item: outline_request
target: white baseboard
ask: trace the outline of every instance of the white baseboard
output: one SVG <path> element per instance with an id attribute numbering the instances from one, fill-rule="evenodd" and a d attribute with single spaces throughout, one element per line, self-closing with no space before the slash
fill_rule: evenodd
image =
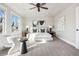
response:
<path id="1" fill-rule="evenodd" d="M 58 36 L 57 35 L 58 38 L 71 45 L 75 47 L 75 44 L 71 42 L 69 42 L 69 41 Z"/>

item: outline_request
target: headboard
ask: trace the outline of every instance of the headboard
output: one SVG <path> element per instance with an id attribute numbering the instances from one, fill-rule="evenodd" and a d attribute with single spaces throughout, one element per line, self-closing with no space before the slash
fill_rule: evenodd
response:
<path id="1" fill-rule="evenodd" d="M 32 29 L 33 33 L 42 32 L 42 33 L 46 32 L 45 23 L 45 21 L 43 20 L 34 20 L 32 23 L 32 27 L 33 25 Z"/>
<path id="2" fill-rule="evenodd" d="M 30 27 L 29 32 L 34 33 L 45 33 L 49 31 L 50 33 L 49 28 L 50 27 L 46 26 L 46 22 L 43 20 L 33 20 L 32 23 L 32 27 Z"/>

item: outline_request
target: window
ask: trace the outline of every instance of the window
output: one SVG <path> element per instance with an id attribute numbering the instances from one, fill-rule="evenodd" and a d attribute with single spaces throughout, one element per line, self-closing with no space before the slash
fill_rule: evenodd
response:
<path id="1" fill-rule="evenodd" d="M 4 11 L 0 8 L 0 33 L 2 33 L 3 29 L 3 25 L 4 15 L 5 15 Z"/>
<path id="2" fill-rule="evenodd" d="M 15 15 L 12 15 L 11 18 L 11 23 L 12 31 L 14 31 L 18 29 L 19 23 L 18 24 L 19 20 L 19 17 Z"/>

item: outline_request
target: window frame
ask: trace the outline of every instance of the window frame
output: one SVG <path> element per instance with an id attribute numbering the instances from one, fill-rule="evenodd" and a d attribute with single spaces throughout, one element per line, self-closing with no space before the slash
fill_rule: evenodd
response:
<path id="1" fill-rule="evenodd" d="M 6 12 L 7 8 L 5 7 L 1 4 L 0 5 L 0 9 L 4 11 L 4 17 L 2 23 L 2 33 L 0 33 L 0 34 L 4 34 L 5 30 L 5 24 Z"/>
<path id="2" fill-rule="evenodd" d="M 18 17 L 20 19 L 16 22 L 18 23 L 18 29 L 17 30 L 19 30 L 19 24 L 20 20 L 21 17 L 16 13 L 12 11 L 11 14 L 11 18 L 13 15 Z M 12 31 L 12 27 L 11 25 L 11 30 L 12 32 L 16 31 L 16 30 Z M 11 20 L 11 24 L 12 26 L 12 22 Z"/>

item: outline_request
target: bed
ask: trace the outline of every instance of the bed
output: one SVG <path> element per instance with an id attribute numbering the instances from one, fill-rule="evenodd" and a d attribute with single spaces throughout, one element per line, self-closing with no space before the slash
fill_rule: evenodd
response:
<path id="1" fill-rule="evenodd" d="M 29 33 L 28 36 L 28 41 L 30 44 L 39 43 L 45 43 L 53 40 L 53 36 L 52 38 L 51 34 L 47 33 Z M 29 45 L 29 44 L 28 43 L 28 45 Z"/>

